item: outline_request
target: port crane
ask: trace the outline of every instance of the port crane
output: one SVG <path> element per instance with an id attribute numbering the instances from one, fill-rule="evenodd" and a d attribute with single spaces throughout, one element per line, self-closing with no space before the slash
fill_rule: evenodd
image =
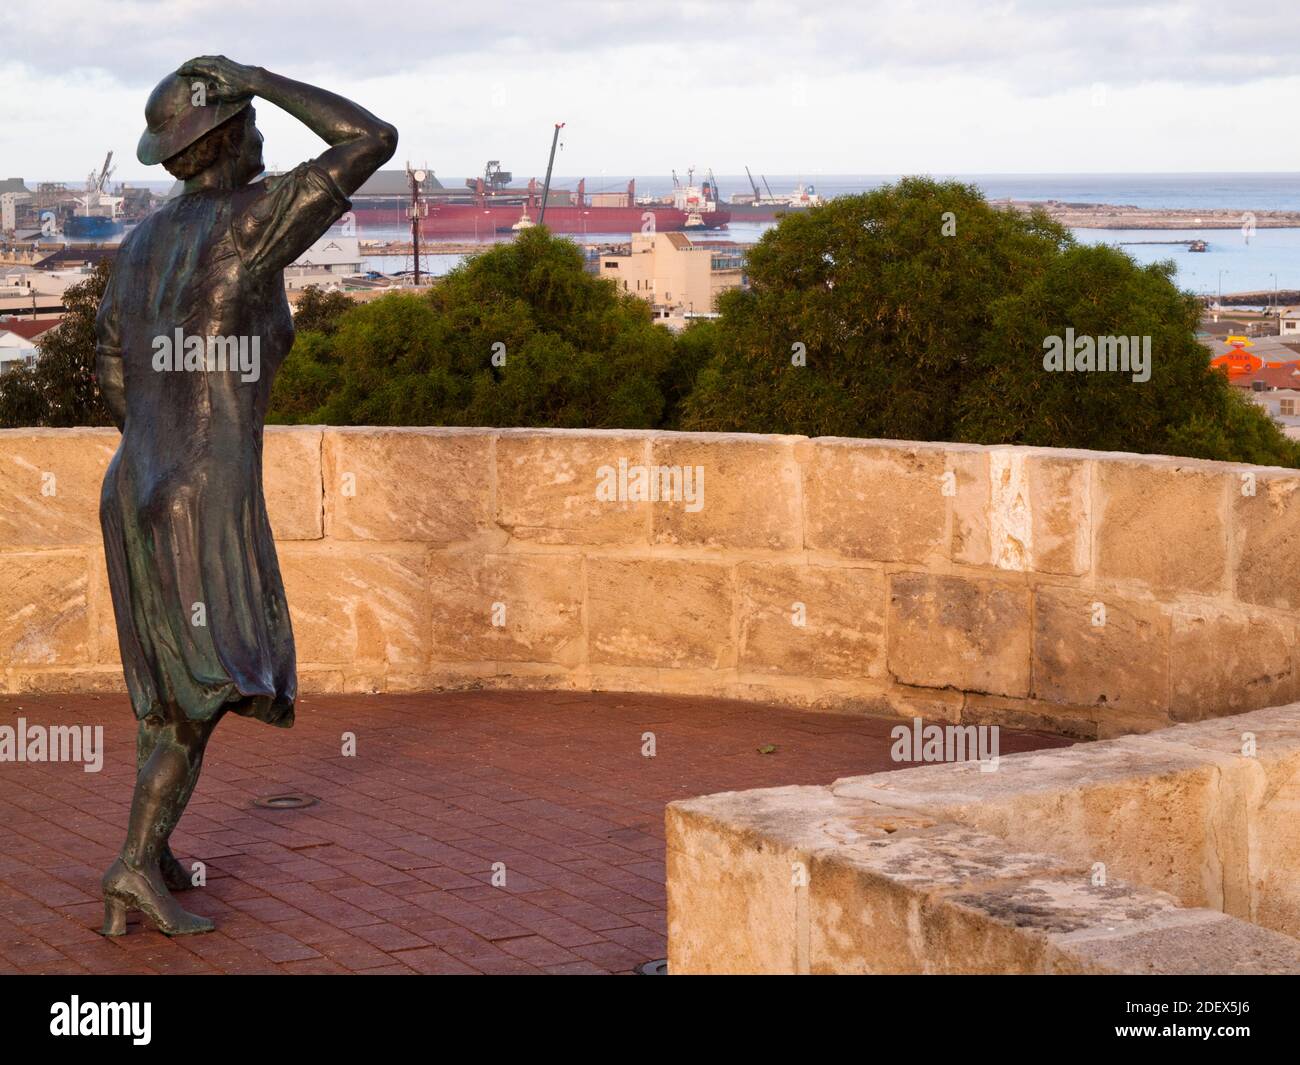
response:
<path id="1" fill-rule="evenodd" d="M 111 166 L 114 153 L 110 148 L 97 177 L 93 170 L 88 177 L 86 192 L 103 193 L 108 180 L 115 171 Z"/>
<path id="2" fill-rule="evenodd" d="M 543 224 L 546 210 L 554 160 L 557 148 L 560 131 L 566 124 L 561 122 L 555 124 L 552 144 L 543 188 L 541 205 L 539 214 L 538 225 Z"/>
<path id="3" fill-rule="evenodd" d="M 98 175 L 93 169 L 88 176 L 85 188 L 85 196 L 77 198 L 87 216 L 92 214 L 93 209 L 103 206 L 109 206 L 113 218 L 117 216 L 117 210 L 123 201 L 122 197 L 117 197 L 105 195 L 105 189 L 110 178 L 115 171 L 112 165 L 114 151 L 109 149 Z"/>

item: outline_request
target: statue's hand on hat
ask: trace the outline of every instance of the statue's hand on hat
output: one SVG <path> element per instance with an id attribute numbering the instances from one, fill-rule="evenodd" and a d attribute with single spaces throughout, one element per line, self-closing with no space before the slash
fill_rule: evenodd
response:
<path id="1" fill-rule="evenodd" d="M 177 71 L 179 76 L 200 78 L 209 83 L 209 92 L 214 94 L 221 101 L 239 101 L 258 94 L 259 76 L 263 73 L 259 68 L 243 65 L 220 55 L 196 57 L 183 64 Z"/>

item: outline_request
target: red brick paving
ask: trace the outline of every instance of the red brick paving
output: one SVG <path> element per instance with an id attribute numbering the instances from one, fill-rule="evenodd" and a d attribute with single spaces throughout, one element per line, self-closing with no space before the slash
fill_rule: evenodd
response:
<path id="1" fill-rule="evenodd" d="M 103 724 L 106 752 L 103 772 L 86 774 L 80 764 L 0 763 L 0 973 L 623 973 L 665 954 L 663 807 L 669 800 L 718 791 L 831 780 L 891 768 L 889 731 L 898 721 L 800 712 L 735 701 L 614 694 L 470 692 L 405 695 L 307 697 L 289 732 L 232 716 L 221 724 L 210 747 L 200 785 L 172 841 L 179 858 L 206 862 L 208 885 L 184 894 L 185 905 L 218 921 L 215 933 L 171 940 L 132 919 L 130 935 L 109 940 L 95 933 L 103 916 L 97 885 L 123 837 L 134 770 L 134 725 L 125 696 L 0 696 L 0 724 Z M 253 798 L 288 791 L 317 796 L 318 804 L 296 811 L 253 807 Z M 1067 744 L 1055 736 L 1002 730 L 1002 753 Z M 641 756 L 644 732 L 655 733 L 656 758 Z M 341 755 L 343 733 L 356 734 L 356 757 Z M 492 886 L 492 866 L 506 868 L 506 886 Z"/>

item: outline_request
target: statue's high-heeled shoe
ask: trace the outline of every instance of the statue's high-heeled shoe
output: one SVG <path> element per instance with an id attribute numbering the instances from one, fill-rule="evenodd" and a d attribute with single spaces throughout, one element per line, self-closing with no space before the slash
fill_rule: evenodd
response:
<path id="1" fill-rule="evenodd" d="M 102 934 L 112 936 L 125 934 L 128 911 L 136 909 L 162 933 L 171 936 L 206 933 L 215 929 L 215 923 L 209 919 L 186 911 L 165 891 L 159 892 L 142 872 L 131 867 L 119 858 L 105 875 L 102 882 L 105 907 L 105 918 Z"/>

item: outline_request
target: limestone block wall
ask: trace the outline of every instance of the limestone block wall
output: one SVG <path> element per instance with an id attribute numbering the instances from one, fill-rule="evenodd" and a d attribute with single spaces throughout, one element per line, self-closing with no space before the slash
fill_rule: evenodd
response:
<path id="1" fill-rule="evenodd" d="M 1007 756 L 995 762 L 958 761 L 841 779 L 827 787 L 795 786 L 717 794 L 673 802 L 666 809 L 669 971 L 673 973 L 1106 973 L 1159 974 L 1300 973 L 1300 883 L 1294 873 L 1300 842 L 1300 705 L 1290 705 L 1101 742 Z"/>
<path id="2" fill-rule="evenodd" d="M 647 690 L 767 699 L 825 710 L 889 713 L 1056 729 L 1080 736 L 1107 736 L 1290 702 L 1296 698 L 1300 471 L 1112 453 L 803 437 L 562 430 L 273 428 L 266 435 L 266 490 L 295 625 L 302 686 L 307 691 L 415 690 L 472 686 Z M 0 681 L 7 692 L 122 688 L 97 517 L 100 481 L 118 440 L 114 429 L 0 431 Z M 654 472 L 655 499 L 641 499 L 638 466 Z"/>

